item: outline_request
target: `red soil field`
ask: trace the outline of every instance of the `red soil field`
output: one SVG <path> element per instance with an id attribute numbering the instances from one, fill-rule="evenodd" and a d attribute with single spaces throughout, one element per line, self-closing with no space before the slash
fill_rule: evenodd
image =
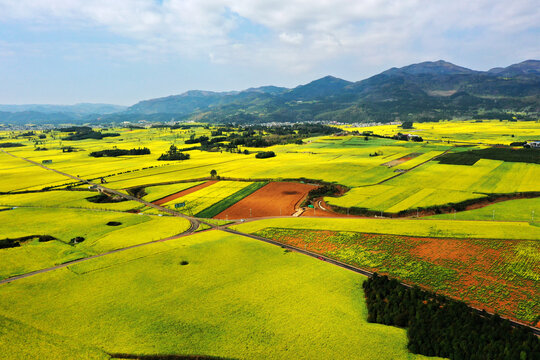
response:
<path id="1" fill-rule="evenodd" d="M 217 182 L 217 180 L 212 180 L 204 183 L 187 189 L 179 192 L 157 200 L 153 202 L 152 203 L 156 205 L 161 205 L 194 192 L 206 187 L 207 187 Z"/>
<path id="2" fill-rule="evenodd" d="M 294 214 L 297 207 L 306 196 L 310 190 L 317 188 L 317 186 L 292 182 L 271 182 L 217 215 L 213 218 L 220 219 L 236 219 L 260 217 L 281 216 L 289 216 Z"/>
<path id="3" fill-rule="evenodd" d="M 497 240 L 498 248 L 488 245 L 495 240 L 416 237 L 391 235 L 361 234 L 364 239 L 379 240 L 380 247 L 364 247 L 361 240 L 355 245 L 333 241 L 333 239 L 339 239 L 339 232 L 300 230 L 295 232 L 271 237 L 278 241 L 328 256 L 335 257 L 330 253 L 349 248 L 359 247 L 371 253 L 391 252 L 396 256 L 420 260 L 458 272 L 456 280 L 447 283 L 447 288 L 438 291 L 443 294 L 463 301 L 476 308 L 498 313 L 510 318 L 538 327 L 537 321 L 526 321 L 520 318 L 520 305 L 534 301 L 540 297 L 540 290 L 536 282 L 514 274 L 511 270 L 514 266 L 513 261 L 519 241 Z M 417 285 L 430 290 L 435 290 L 431 287 L 429 276 L 415 282 L 399 277 L 398 272 L 402 270 L 395 267 L 391 259 L 382 264 L 382 268 L 352 263 L 365 269 L 392 276 L 412 285 Z M 397 239 L 401 245 L 396 247 L 392 245 Z M 338 260 L 351 263 L 337 256 Z M 410 271 L 415 272 L 411 267 Z"/>

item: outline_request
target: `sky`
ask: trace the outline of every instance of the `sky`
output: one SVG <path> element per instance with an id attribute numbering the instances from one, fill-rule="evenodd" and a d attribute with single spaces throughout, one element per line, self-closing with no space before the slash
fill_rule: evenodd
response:
<path id="1" fill-rule="evenodd" d="M 85 102 L 131 105 L 141 100 L 176 94 L 192 89 L 222 91 L 269 85 L 293 87 L 330 74 L 351 81 L 362 80 L 389 68 L 442 59 L 476 70 L 486 70 L 531 59 L 540 59 L 540 7 L 536 0 L 200 0 L 0 0 L 0 104 L 69 104 Z"/>

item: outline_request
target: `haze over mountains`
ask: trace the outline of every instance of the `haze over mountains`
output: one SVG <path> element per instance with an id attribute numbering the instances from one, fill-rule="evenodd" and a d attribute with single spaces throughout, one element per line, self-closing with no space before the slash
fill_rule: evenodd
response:
<path id="1" fill-rule="evenodd" d="M 81 104 L 70 106 L 44 105 L 0 105 L 0 122 L 16 124 L 32 123 L 36 124 L 53 123 L 108 122 L 137 121 L 169 121 L 194 120 L 206 122 L 240 123 L 322 121 L 357 122 L 388 122 L 398 120 L 427 121 L 477 115 L 481 113 L 525 113 L 534 119 L 540 112 L 540 60 L 529 60 L 503 68 L 495 68 L 488 71 L 475 71 L 440 60 L 435 62 L 425 62 L 398 68 L 392 68 L 362 81 L 352 82 L 330 76 L 325 77 L 291 89 L 273 86 L 252 88 L 241 91 L 219 92 L 192 90 L 179 95 L 141 101 L 127 108 L 113 105 L 95 104 Z"/>

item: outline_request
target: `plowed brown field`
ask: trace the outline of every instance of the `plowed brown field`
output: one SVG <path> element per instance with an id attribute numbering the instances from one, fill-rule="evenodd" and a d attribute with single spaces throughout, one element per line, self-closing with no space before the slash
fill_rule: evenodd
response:
<path id="1" fill-rule="evenodd" d="M 217 219 L 237 219 L 254 217 L 283 216 L 289 216 L 294 214 L 297 207 L 306 196 L 310 190 L 317 188 L 317 186 L 292 182 L 271 182 L 247 197 L 238 202 L 214 217 Z"/>

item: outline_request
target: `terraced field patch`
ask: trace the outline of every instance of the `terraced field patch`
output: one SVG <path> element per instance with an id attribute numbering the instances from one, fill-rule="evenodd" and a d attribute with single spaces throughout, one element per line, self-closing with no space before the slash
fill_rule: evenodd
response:
<path id="1" fill-rule="evenodd" d="M 396 277 L 410 284 L 415 284 L 426 288 L 464 301 L 476 307 L 508 316 L 534 325 L 540 322 L 540 289 L 537 284 L 540 279 L 540 241 L 524 241 L 414 237 L 353 232 L 343 232 L 266 228 L 255 233 L 261 236 L 266 237 L 307 250 L 319 253 L 362 268 Z"/>

